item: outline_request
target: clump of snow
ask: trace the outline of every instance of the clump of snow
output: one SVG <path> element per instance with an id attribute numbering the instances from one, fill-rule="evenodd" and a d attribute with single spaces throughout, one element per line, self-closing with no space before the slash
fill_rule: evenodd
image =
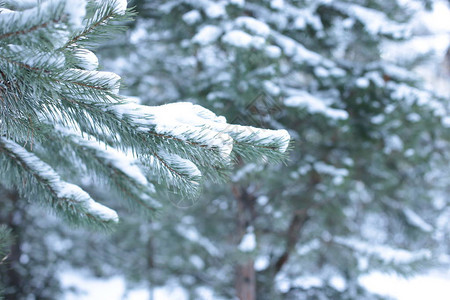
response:
<path id="1" fill-rule="evenodd" d="M 244 16 L 240 16 L 242 17 L 238 17 L 235 21 L 236 25 L 245 29 L 246 29 L 252 33 L 265 37 L 267 37 L 270 33 L 270 27 L 265 23 L 252 17 Z"/>
<path id="2" fill-rule="evenodd" d="M 326 105 L 323 100 L 320 99 L 304 91 L 296 91 L 297 95 L 288 97 L 284 101 L 284 105 L 291 107 L 303 107 L 307 109 L 311 113 L 320 113 L 332 119 L 340 120 L 344 120 L 348 118 L 348 113 L 344 110 L 331 108 Z"/>
<path id="3" fill-rule="evenodd" d="M 264 88 L 266 92 L 273 96 L 277 96 L 280 95 L 281 90 L 280 87 L 271 81 L 267 80 L 266 79 L 263 83 Z"/>
<path id="4" fill-rule="evenodd" d="M 279 152 L 285 152 L 289 144 L 290 136 L 286 130 L 266 130 L 253 127 L 228 124 L 224 117 L 218 116 L 203 107 L 187 102 L 180 102 L 154 107 L 144 106 L 133 103 L 127 103 L 113 106 L 112 108 L 121 118 L 125 115 L 130 118 L 139 126 L 139 130 L 146 131 L 153 127 L 157 133 L 170 135 L 178 138 L 182 140 L 194 140 L 208 147 L 217 148 L 223 157 L 229 157 L 233 147 L 233 139 L 239 142 L 255 143 L 263 146 L 276 147 Z"/>
<path id="5" fill-rule="evenodd" d="M 284 7 L 284 0 L 271 0 L 270 5 L 270 7 L 276 10 L 282 10 Z"/>
<path id="6" fill-rule="evenodd" d="M 66 0 L 65 2 L 66 4 L 64 10 L 64 11 L 69 17 L 69 24 L 75 28 L 77 28 L 77 29 L 82 27 L 82 22 L 85 16 L 86 12 L 86 7 L 87 3 L 86 0 Z"/>
<path id="7" fill-rule="evenodd" d="M 368 87 L 370 83 L 368 79 L 364 77 L 361 77 L 357 79 L 355 83 L 357 87 L 364 89 Z"/>
<path id="8" fill-rule="evenodd" d="M 198 33 L 193 37 L 192 41 L 201 45 L 206 45 L 215 42 L 222 33 L 222 29 L 216 26 L 212 25 L 207 25 L 203 27 L 202 27 Z"/>
<path id="9" fill-rule="evenodd" d="M 255 250 L 256 246 L 256 238 L 254 232 L 253 227 L 249 227 L 248 229 L 247 227 L 247 231 L 245 234 L 242 238 L 240 244 L 239 242 L 238 249 L 242 252 L 251 252 Z"/>
<path id="10" fill-rule="evenodd" d="M 178 155 L 166 152 L 161 151 L 157 153 L 171 166 L 176 166 L 177 171 L 179 171 L 191 177 L 201 177 L 201 172 L 194 163 L 189 160 L 183 158 Z"/>
<path id="11" fill-rule="evenodd" d="M 407 219 L 410 224 L 415 226 L 425 232 L 431 232 L 433 231 L 433 227 L 421 218 L 420 216 L 410 209 L 409 208 L 405 208 L 403 211 Z"/>
<path id="12" fill-rule="evenodd" d="M 76 65 L 80 68 L 86 70 L 92 71 L 97 69 L 99 64 L 97 56 L 92 52 L 86 49 L 78 49 L 74 52 L 74 56 L 75 56 L 77 60 Z"/>
<path id="13" fill-rule="evenodd" d="M 213 19 L 218 18 L 225 15 L 226 14 L 225 7 L 220 3 L 208 2 L 208 3 L 204 9 L 205 13 L 209 18 Z"/>
<path id="14" fill-rule="evenodd" d="M 268 45 L 265 49 L 265 51 L 268 56 L 269 57 L 275 59 L 279 58 L 281 55 L 281 50 L 278 46 L 272 45 Z"/>
<path id="15" fill-rule="evenodd" d="M 200 21 L 201 19 L 201 15 L 198 10 L 191 10 L 183 15 L 182 17 L 183 21 L 189 25 L 192 25 Z"/>
<path id="16" fill-rule="evenodd" d="M 361 6 L 356 4 L 352 4 L 341 2 L 332 2 L 331 5 L 343 12 L 356 19 L 362 24 L 363 24 L 366 30 L 370 34 L 375 35 L 379 34 L 390 35 L 396 38 L 401 38 L 410 36 L 411 30 L 409 27 L 399 23 L 397 23 L 388 18 L 383 12 L 373 9 Z"/>
<path id="17" fill-rule="evenodd" d="M 115 0 L 114 7 L 114 12 L 117 14 L 121 15 L 125 14 L 127 6 L 127 0 Z"/>
<path id="18" fill-rule="evenodd" d="M 243 48 L 247 49 L 253 46 L 257 48 L 260 48 L 265 42 L 264 38 L 263 38 L 259 36 L 253 36 L 243 31 L 239 30 L 234 30 L 227 32 L 222 38 L 223 42 L 228 44 L 239 48 Z"/>

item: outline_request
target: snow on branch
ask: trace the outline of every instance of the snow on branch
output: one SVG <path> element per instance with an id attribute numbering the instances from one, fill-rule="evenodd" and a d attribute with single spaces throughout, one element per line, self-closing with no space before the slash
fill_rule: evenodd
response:
<path id="1" fill-rule="evenodd" d="M 118 223 L 118 217 L 116 212 L 96 202 L 84 191 L 80 187 L 63 181 L 50 165 L 44 162 L 35 155 L 11 140 L 2 137 L 0 140 L 0 151 L 3 155 L 0 157 L 3 162 L 1 165 L 3 169 L 1 173 L 11 177 L 15 175 L 20 178 L 29 182 L 21 186 L 16 184 L 20 191 L 25 195 L 24 189 L 43 192 L 47 201 L 59 211 L 63 212 L 71 220 L 94 224 L 103 226 L 109 223 Z M 9 178 L 3 178 L 5 182 Z"/>
<path id="2" fill-rule="evenodd" d="M 413 252 L 403 249 L 398 249 L 386 246 L 387 245 L 376 245 L 359 240 L 346 238 L 342 237 L 335 237 L 333 240 L 340 245 L 348 247 L 354 250 L 363 255 L 376 258 L 386 263 L 391 263 L 395 265 L 407 265 L 419 261 L 429 259 L 431 256 L 431 252 L 428 250 L 424 250 Z"/>
<path id="3" fill-rule="evenodd" d="M 71 31 L 82 27 L 82 21 L 86 13 L 85 8 L 86 4 L 86 0 L 49 0 L 38 4 L 31 8 L 20 11 L 3 10 L 0 16 L 0 43 L 9 43 L 10 39 L 14 39 L 14 43 L 31 44 L 37 47 L 47 46 L 53 46 L 49 48 L 59 48 L 67 42 Z"/>
<path id="4" fill-rule="evenodd" d="M 150 125 L 158 134 L 171 136 L 186 141 L 193 141 L 204 147 L 218 149 L 223 158 L 229 157 L 233 149 L 233 145 L 244 144 L 250 145 L 256 148 L 265 148 L 268 150 L 277 152 L 281 154 L 285 152 L 288 146 L 290 137 L 286 130 L 268 130 L 247 126 L 228 124 L 223 116 L 218 116 L 205 108 L 188 102 L 180 102 L 154 107 L 144 106 L 132 103 L 129 103 L 112 106 L 121 116 L 128 116 L 143 130 L 147 130 Z"/>

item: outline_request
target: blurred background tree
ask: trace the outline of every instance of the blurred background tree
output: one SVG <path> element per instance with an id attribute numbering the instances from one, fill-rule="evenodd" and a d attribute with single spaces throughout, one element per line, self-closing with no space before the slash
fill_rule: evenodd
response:
<path id="1" fill-rule="evenodd" d="M 96 276 L 126 275 L 131 286 L 145 284 L 149 290 L 172 283 L 183 287 L 190 299 L 203 299 L 205 288 L 214 294 L 214 299 L 379 299 L 361 287 L 360 277 L 375 271 L 412 275 L 436 264 L 444 265 L 448 246 L 449 229 L 446 221 L 450 212 L 445 192 L 448 187 L 448 99 L 424 88 L 423 80 L 412 70 L 429 57 L 409 53 L 400 61 L 389 59 L 383 51 L 384 43 L 400 44 L 413 37 L 409 24 L 416 13 L 433 3 L 423 0 L 423 6 L 413 6 L 401 1 L 246 1 L 242 0 L 208 1 L 134 1 L 138 15 L 128 34 L 100 45 L 104 65 L 123 76 L 129 95 L 138 96 L 149 106 L 183 100 L 199 104 L 227 117 L 228 121 L 274 129 L 287 129 L 295 140 L 289 161 L 284 165 L 238 164 L 228 184 L 209 184 L 197 204 L 192 206 L 176 202 L 151 222 L 145 222 L 118 210 L 124 216 L 123 225 L 112 235 L 86 235 L 81 231 L 56 230 L 55 239 L 65 242 L 67 234 L 74 243 L 65 247 L 66 263 L 76 267 L 89 267 Z M 118 197 L 99 190 L 87 181 L 86 189 L 99 199 Z M 39 263 L 30 260 L 26 265 L 36 267 Z M 39 221 L 35 216 L 27 224 Z"/>

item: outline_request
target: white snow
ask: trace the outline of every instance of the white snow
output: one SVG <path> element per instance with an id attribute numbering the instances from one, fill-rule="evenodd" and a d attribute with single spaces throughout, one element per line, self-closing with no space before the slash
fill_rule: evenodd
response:
<path id="1" fill-rule="evenodd" d="M 271 0 L 270 4 L 271 8 L 278 10 L 282 10 L 284 7 L 284 0 Z"/>
<path id="2" fill-rule="evenodd" d="M 194 163 L 189 160 L 183 158 L 178 155 L 162 151 L 161 151 L 157 153 L 161 157 L 170 165 L 176 165 L 176 169 L 183 173 L 188 175 L 192 177 L 198 177 L 202 176 L 200 171 Z"/>
<path id="3" fill-rule="evenodd" d="M 183 21 L 187 23 L 188 25 L 192 25 L 200 21 L 201 19 L 201 15 L 198 10 L 192 10 L 186 13 L 182 16 Z"/>
<path id="4" fill-rule="evenodd" d="M 265 51 L 268 56 L 269 57 L 275 59 L 280 57 L 281 55 L 281 50 L 278 46 L 272 45 L 268 45 L 265 47 Z"/>
<path id="5" fill-rule="evenodd" d="M 388 18 L 383 12 L 373 9 L 361 6 L 356 4 L 351 4 L 337 1 L 330 4 L 344 13 L 354 18 L 363 24 L 367 32 L 373 35 L 382 34 L 391 35 L 397 38 L 408 37 L 411 33 L 409 26 L 398 23 Z"/>
<path id="6" fill-rule="evenodd" d="M 114 7 L 114 12 L 120 15 L 121 15 L 125 14 L 127 6 L 127 0 L 115 0 Z"/>
<path id="7" fill-rule="evenodd" d="M 226 15 L 225 7 L 220 3 L 216 3 L 212 1 L 210 1 L 206 7 L 204 7 L 205 14 L 210 18 L 213 19 L 221 17 L 225 15 Z"/>
<path id="8" fill-rule="evenodd" d="M 236 19 L 235 22 L 239 27 L 246 29 L 250 32 L 263 37 L 267 37 L 270 33 L 270 27 L 265 23 L 261 21 L 251 17 L 245 16 L 241 16 Z"/>
<path id="9" fill-rule="evenodd" d="M 138 162 L 133 158 L 118 150 L 107 146 L 104 142 L 98 141 L 93 137 L 86 134 L 80 135 L 73 131 L 61 126 L 55 126 L 55 129 L 62 134 L 73 139 L 78 144 L 94 150 L 97 156 L 103 158 L 108 163 L 119 170 L 133 180 L 142 185 L 150 187 L 153 192 L 155 190 L 152 184 L 147 179 L 140 168 Z"/>
<path id="10" fill-rule="evenodd" d="M 255 250 L 256 246 L 256 238 L 253 229 L 253 227 L 250 227 L 246 229 L 248 230 L 242 238 L 238 246 L 238 249 L 242 252 L 251 252 Z"/>
<path id="11" fill-rule="evenodd" d="M 215 42 L 222 33 L 222 29 L 216 26 L 212 25 L 205 25 L 207 26 L 202 27 L 198 33 L 193 37 L 192 41 L 199 44 L 204 46 L 205 45 Z"/>
<path id="12" fill-rule="evenodd" d="M 261 271 L 266 269 L 270 264 L 270 258 L 267 256 L 258 256 L 255 261 L 254 266 L 256 271 Z"/>
<path id="13" fill-rule="evenodd" d="M 69 17 L 69 24 L 75 28 L 77 29 L 82 27 L 82 22 L 86 13 L 86 4 L 87 4 L 86 0 L 66 0 L 65 3 L 65 7 L 64 11 Z"/>
<path id="14" fill-rule="evenodd" d="M 332 119 L 340 120 L 344 120 L 348 118 L 348 113 L 344 110 L 331 108 L 326 105 L 324 101 L 304 91 L 299 90 L 295 92 L 296 95 L 291 96 L 284 99 L 284 104 L 289 107 L 302 107 L 307 109 L 311 113 L 319 113 L 324 115 Z"/>
<path id="15" fill-rule="evenodd" d="M 436 271 L 414 276 L 410 278 L 406 278 L 392 274 L 384 274 L 380 272 L 373 272 L 360 278 L 359 282 L 371 292 L 382 295 L 391 297 L 397 300 L 422 300 L 426 299 L 439 300 L 446 300 L 450 299 L 450 274 L 448 270 L 440 271 Z"/>
<path id="16" fill-rule="evenodd" d="M 63 73 L 62 72 L 61 77 L 70 82 L 73 82 L 73 77 L 78 77 L 78 80 L 82 81 L 84 80 L 88 80 L 94 84 L 104 85 L 111 90 L 112 93 L 118 94 L 120 86 L 121 77 L 115 73 L 111 72 L 103 71 L 93 71 L 77 69 L 68 69 Z"/>
<path id="17" fill-rule="evenodd" d="M 429 250 L 425 249 L 419 251 L 413 252 L 402 249 L 397 249 L 384 245 L 369 243 L 364 241 L 339 237 L 334 237 L 334 241 L 342 245 L 344 245 L 364 255 L 373 256 L 382 260 L 387 263 L 400 264 L 406 264 L 414 262 L 419 260 L 428 259 L 431 257 L 431 253 Z"/>
<path id="18" fill-rule="evenodd" d="M 28 151 L 14 142 L 5 138 L 0 138 L 0 140 L 6 148 L 25 164 L 28 169 L 32 170 L 34 176 L 38 177 L 40 181 L 45 181 L 49 189 L 48 193 L 55 193 L 60 200 L 79 204 L 91 215 L 104 221 L 109 221 L 118 222 L 119 218 L 116 212 L 96 202 L 84 191 L 79 187 L 61 180 L 59 175 L 54 171 L 52 167 L 45 163 L 32 153 Z"/>
<path id="19" fill-rule="evenodd" d="M 77 67 L 81 68 L 85 70 L 89 70 L 90 71 L 95 70 L 98 68 L 99 62 L 97 57 L 92 51 L 85 49 L 76 49 L 78 50 L 74 51 L 74 56 L 76 57 L 77 61 L 76 63 Z"/>
<path id="20" fill-rule="evenodd" d="M 222 254 L 219 250 L 210 240 L 205 237 L 201 236 L 200 234 L 194 226 L 186 224 L 178 224 L 175 229 L 180 235 L 180 236 L 185 238 L 192 242 L 196 243 L 203 247 L 211 256 L 213 256 L 217 257 L 222 255 Z"/>
<path id="21" fill-rule="evenodd" d="M 364 77 L 361 77 L 357 79 L 356 82 L 355 81 L 357 87 L 362 88 L 363 88 L 363 89 L 368 87 L 370 83 L 368 79 Z"/>
<path id="22" fill-rule="evenodd" d="M 249 34 L 240 30 L 233 30 L 229 32 L 228 32 L 222 37 L 222 41 L 233 46 L 243 48 L 250 48 L 252 45 L 254 40 L 252 36 Z"/>
<path id="23" fill-rule="evenodd" d="M 281 152 L 285 152 L 289 143 L 290 137 L 286 130 L 266 130 L 253 127 L 228 124 L 224 117 L 217 116 L 210 111 L 200 106 L 187 102 L 178 102 L 155 107 L 144 106 L 131 103 L 116 105 L 111 108 L 120 116 L 126 115 L 132 119 L 143 131 L 150 130 L 149 126 L 154 128 L 157 133 L 169 135 L 176 137 L 182 140 L 193 140 L 209 147 L 214 147 L 218 149 L 223 157 L 228 157 L 232 151 L 233 145 L 233 139 L 237 142 L 250 142 L 257 145 L 268 146 L 277 145 L 277 150 Z"/>
<path id="24" fill-rule="evenodd" d="M 407 219 L 410 224 L 415 226 L 425 232 L 432 232 L 433 230 L 433 226 L 432 226 L 421 218 L 419 215 L 410 209 L 405 207 L 403 211 Z"/>

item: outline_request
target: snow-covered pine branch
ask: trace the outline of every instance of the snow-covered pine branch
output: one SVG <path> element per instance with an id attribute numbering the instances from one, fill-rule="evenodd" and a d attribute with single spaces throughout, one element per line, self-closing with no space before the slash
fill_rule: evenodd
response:
<path id="1" fill-rule="evenodd" d="M 225 177 L 236 153 L 244 158 L 270 160 L 281 159 L 288 146 L 289 134 L 284 130 L 268 130 L 228 124 L 225 119 L 200 106 L 187 103 L 176 103 L 155 107 L 139 105 L 118 95 L 121 80 L 117 74 L 98 70 L 98 60 L 93 52 L 84 47 L 110 31 L 109 21 L 128 17 L 125 0 L 80 1 L 64 0 L 47 0 L 24 5 L 7 1 L 0 14 L 0 23 L 5 25 L 0 33 L 0 133 L 1 137 L 0 158 L 2 169 L 2 184 L 18 189 L 24 198 L 33 195 L 61 211 L 68 219 L 81 223 L 109 225 L 118 221 L 116 213 L 95 202 L 81 188 L 62 179 L 75 175 L 72 181 L 77 182 L 86 175 L 110 187 L 127 200 L 129 205 L 137 210 L 153 212 L 162 204 L 155 199 L 167 190 L 181 197 L 196 197 L 203 178 L 217 180 Z"/>

